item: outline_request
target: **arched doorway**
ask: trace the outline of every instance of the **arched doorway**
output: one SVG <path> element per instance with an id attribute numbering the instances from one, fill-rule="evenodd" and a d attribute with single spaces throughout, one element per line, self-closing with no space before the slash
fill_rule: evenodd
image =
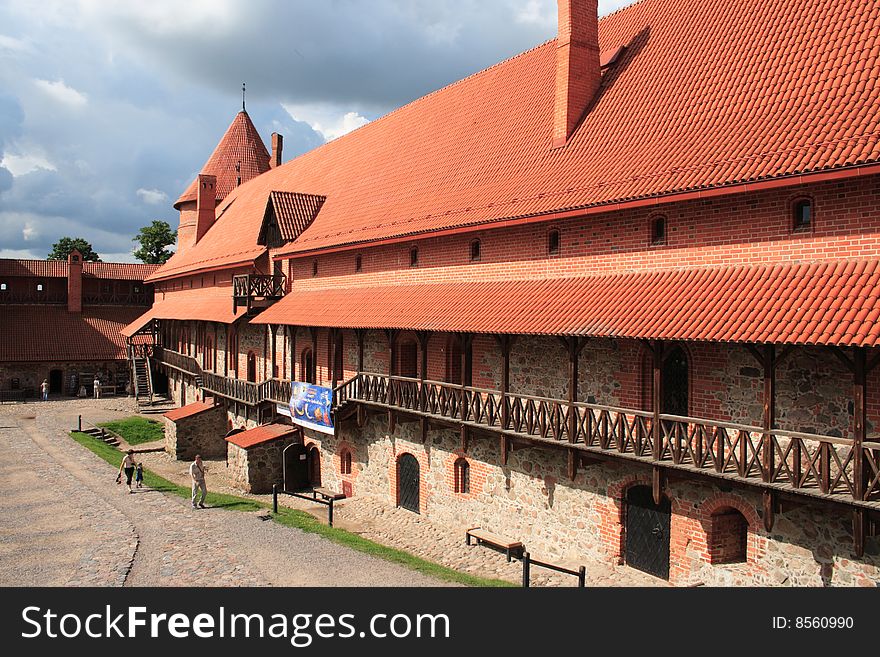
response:
<path id="1" fill-rule="evenodd" d="M 688 360 L 685 351 L 679 346 L 675 346 L 669 351 L 664 360 L 661 373 L 662 385 L 662 401 L 661 412 L 665 414 L 683 416 L 689 416 L 689 383 Z"/>
<path id="2" fill-rule="evenodd" d="M 256 357 L 254 352 L 250 351 L 247 355 L 247 382 L 256 382 Z"/>
<path id="3" fill-rule="evenodd" d="M 300 374 L 302 382 L 312 384 L 316 383 L 316 380 L 313 353 L 311 348 L 305 348 L 301 353 L 301 365 Z"/>
<path id="4" fill-rule="evenodd" d="M 310 482 L 310 478 L 308 452 L 307 448 L 301 443 L 296 443 L 288 446 L 284 449 L 283 456 L 283 470 L 284 490 L 290 492 L 300 491 L 309 488 Z"/>
<path id="5" fill-rule="evenodd" d="M 627 565 L 663 579 L 669 579 L 670 528 L 671 522 L 671 504 L 665 497 L 659 506 L 654 503 L 651 486 L 634 486 L 627 491 L 625 513 L 625 561 Z"/>
<path id="6" fill-rule="evenodd" d="M 461 384 L 461 345 L 458 336 L 450 336 L 447 343 L 446 353 L 445 374 L 445 382 L 456 384 Z"/>
<path id="7" fill-rule="evenodd" d="M 307 460 L 308 464 L 309 482 L 311 486 L 316 487 L 321 486 L 321 462 L 319 449 L 314 445 L 309 448 Z"/>
<path id="8" fill-rule="evenodd" d="M 50 393 L 55 394 L 60 394 L 63 389 L 63 371 L 59 369 L 52 369 L 49 374 L 49 381 Z"/>
<path id="9" fill-rule="evenodd" d="M 420 513 L 420 469 L 418 461 L 412 454 L 405 453 L 399 458 L 397 475 L 398 485 L 398 506 L 416 513 Z"/>
<path id="10" fill-rule="evenodd" d="M 412 378 L 418 377 L 418 347 L 416 343 L 410 339 L 399 344 L 397 351 L 397 357 L 396 372 L 398 376 Z"/>

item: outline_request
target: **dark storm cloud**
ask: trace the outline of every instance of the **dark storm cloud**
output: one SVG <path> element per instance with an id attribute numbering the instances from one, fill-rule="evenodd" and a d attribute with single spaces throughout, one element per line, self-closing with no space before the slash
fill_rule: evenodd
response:
<path id="1" fill-rule="evenodd" d="M 176 227 L 178 217 L 171 205 L 200 169 L 240 107 L 240 83 L 248 81 L 248 111 L 267 145 L 272 131 L 285 135 L 285 161 L 393 108 L 551 38 L 555 32 L 555 0 L 326 0 L 322 1 L 222 0 L 154 0 L 144 3 L 91 0 L 3 0 L 0 11 L 0 255 L 25 252 L 42 258 L 62 235 L 84 236 L 106 257 L 130 254 L 132 236 L 152 219 L 164 219 Z M 611 0 L 599 4 L 605 12 L 624 2 Z"/>

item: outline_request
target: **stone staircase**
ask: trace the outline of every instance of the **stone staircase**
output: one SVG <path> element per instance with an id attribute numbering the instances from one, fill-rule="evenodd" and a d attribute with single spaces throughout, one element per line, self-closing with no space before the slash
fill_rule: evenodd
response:
<path id="1" fill-rule="evenodd" d="M 120 442 L 116 435 L 104 429 L 96 427 L 85 429 L 81 432 L 103 441 L 103 442 L 114 447 L 119 447 Z"/>

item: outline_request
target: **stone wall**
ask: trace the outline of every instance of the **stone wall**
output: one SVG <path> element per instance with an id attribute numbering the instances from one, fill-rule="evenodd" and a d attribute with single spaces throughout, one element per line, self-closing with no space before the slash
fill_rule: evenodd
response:
<path id="1" fill-rule="evenodd" d="M 272 491 L 273 484 L 283 482 L 283 449 L 296 440 L 295 433 L 245 449 L 230 442 L 227 443 L 227 471 L 235 484 L 243 490 L 253 493 L 268 493 Z"/>
<path id="2" fill-rule="evenodd" d="M 205 458 L 221 457 L 226 455 L 226 414 L 222 406 L 216 406 L 209 410 L 204 411 L 173 421 L 165 417 L 165 449 L 170 456 L 178 460 L 191 460 L 198 454 Z"/>
<path id="3" fill-rule="evenodd" d="M 78 394 L 79 386 L 84 385 L 91 391 L 96 371 L 104 384 L 117 383 L 123 386 L 130 380 L 128 361 L 120 361 L 92 361 L 72 362 L 68 361 L 8 362 L 0 363 L 0 390 L 7 391 L 12 389 L 12 379 L 18 379 L 18 386 L 21 390 L 32 391 L 34 399 L 40 399 L 40 386 L 43 380 L 50 380 L 51 370 L 62 370 L 62 395 L 67 396 L 73 391 L 73 395 Z M 75 386 L 71 388 L 71 376 L 75 376 Z M 88 374 L 86 381 L 79 374 Z"/>
<path id="4" fill-rule="evenodd" d="M 597 559 L 615 563 L 625 560 L 625 497 L 631 485 L 650 485 L 650 469 L 614 459 L 582 468 L 574 481 L 567 480 L 565 452 L 544 447 L 520 447 L 510 452 L 507 466 L 501 466 L 498 439 L 474 435 L 467 453 L 461 452 L 458 431 L 431 426 L 427 443 L 421 443 L 417 423 L 398 423 L 395 432 L 389 435 L 386 415 L 373 413 L 361 430 L 349 419 L 333 437 L 306 431 L 306 442 L 321 448 L 323 485 L 339 491 L 351 477 L 340 475 L 340 454 L 347 448 L 353 455 L 354 495 L 374 497 L 383 504 L 397 504 L 396 465 L 402 453 L 414 454 L 420 465 L 420 512 L 461 535 L 467 527 L 478 526 L 523 541 L 531 552 L 557 560 Z M 673 584 L 839 586 L 880 584 L 880 537 L 868 537 L 865 557 L 858 561 L 852 554 L 851 518 L 847 510 L 804 505 L 779 512 L 772 534 L 763 529 L 760 494 L 750 489 L 722 489 L 710 482 L 671 481 L 665 491 L 672 504 L 670 552 L 670 579 Z M 747 551 L 743 563 L 719 563 L 719 545 L 725 546 L 744 539 Z M 454 466 L 459 457 L 470 463 L 470 491 L 465 494 L 454 492 Z M 735 511 L 742 517 L 745 535 L 733 536 L 731 528 L 717 517 Z"/>

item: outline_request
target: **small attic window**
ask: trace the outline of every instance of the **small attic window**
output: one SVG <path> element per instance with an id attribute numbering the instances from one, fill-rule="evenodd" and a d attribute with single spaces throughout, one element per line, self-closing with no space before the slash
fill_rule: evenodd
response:
<path id="1" fill-rule="evenodd" d="M 71 258 L 73 262 L 78 262 L 79 260 L 79 256 L 75 254 L 72 254 L 72 258 Z"/>
<path id="2" fill-rule="evenodd" d="M 417 267 L 419 263 L 419 252 L 418 247 L 412 247 L 410 250 L 410 267 Z"/>
<path id="3" fill-rule="evenodd" d="M 361 255 L 357 255 L 355 259 L 355 273 L 363 271 L 362 270 L 362 257 Z"/>
<path id="4" fill-rule="evenodd" d="M 807 198 L 799 198 L 793 204 L 793 230 L 808 230 L 812 227 L 813 221 L 813 204 L 811 199 Z"/>
<path id="5" fill-rule="evenodd" d="M 548 246 L 548 255 L 558 255 L 560 251 L 560 232 L 556 229 L 552 229 L 548 234 L 548 238 L 547 242 Z"/>
<path id="6" fill-rule="evenodd" d="M 479 261 L 481 258 L 481 242 L 479 239 L 475 239 L 470 243 L 469 254 L 470 261 L 473 262 Z"/>
<path id="7" fill-rule="evenodd" d="M 37 283 L 36 288 L 36 289 L 38 292 L 42 292 L 44 289 L 44 287 L 42 283 Z"/>
<path id="8" fill-rule="evenodd" d="M 0 283 L 0 291 L 6 291 L 7 289 L 7 284 L 5 283 Z"/>
<path id="9" fill-rule="evenodd" d="M 651 245 L 662 245 L 666 243 L 667 235 L 667 221 L 665 216 L 657 216 L 651 220 Z"/>
<path id="10" fill-rule="evenodd" d="M 312 271 L 312 276 L 315 277 L 318 275 L 318 262 L 316 259 L 314 262 L 313 260 Z"/>

